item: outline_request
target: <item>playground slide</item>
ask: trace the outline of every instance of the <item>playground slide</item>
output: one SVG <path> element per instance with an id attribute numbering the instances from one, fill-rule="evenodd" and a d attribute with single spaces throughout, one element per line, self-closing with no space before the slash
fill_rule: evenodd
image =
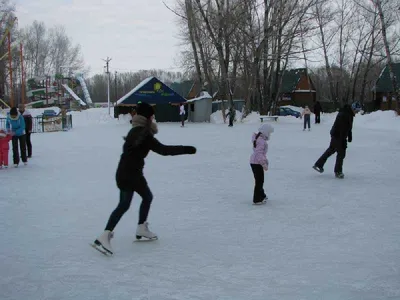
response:
<path id="1" fill-rule="evenodd" d="M 83 77 L 82 76 L 78 76 L 76 79 L 80 82 L 84 95 L 85 99 L 87 104 L 91 105 L 92 103 L 92 101 L 86 84 Z"/>
<path id="2" fill-rule="evenodd" d="M 74 99 L 79 101 L 80 103 L 80 105 L 86 106 L 87 104 L 75 94 L 75 92 L 66 84 L 62 84 L 62 85 L 65 89 Z"/>

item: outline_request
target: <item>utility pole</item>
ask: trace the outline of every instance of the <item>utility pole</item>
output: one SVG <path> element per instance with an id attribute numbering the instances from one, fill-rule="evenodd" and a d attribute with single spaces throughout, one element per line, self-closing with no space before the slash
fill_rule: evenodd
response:
<path id="1" fill-rule="evenodd" d="M 116 103 L 118 98 L 117 91 L 117 71 L 115 71 L 115 80 L 114 78 L 115 83 L 114 81 L 115 87 L 115 101 Z"/>
<path id="2" fill-rule="evenodd" d="M 107 91 L 108 103 L 108 113 L 110 116 L 110 76 L 109 67 L 109 63 L 111 60 L 111 58 L 107 57 L 107 59 L 103 59 L 106 63 L 106 73 L 108 77 Z"/>
<path id="3" fill-rule="evenodd" d="M 25 72 L 24 67 L 23 50 L 23 46 L 21 42 L 20 45 L 20 51 L 21 69 L 21 98 L 22 104 L 25 104 Z"/>
<path id="4" fill-rule="evenodd" d="M 9 92 L 10 100 L 10 107 L 14 107 L 14 102 L 13 83 L 12 61 L 11 48 L 11 34 L 9 30 L 7 35 L 8 39 L 8 51 L 9 67 L 10 85 L 10 94 Z"/>

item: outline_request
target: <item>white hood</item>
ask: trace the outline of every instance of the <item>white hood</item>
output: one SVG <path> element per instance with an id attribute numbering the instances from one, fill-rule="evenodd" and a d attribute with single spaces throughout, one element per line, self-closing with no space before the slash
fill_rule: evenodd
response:
<path id="1" fill-rule="evenodd" d="M 260 132 L 264 135 L 267 140 L 271 139 L 270 138 L 271 133 L 275 132 L 274 131 L 274 129 L 272 125 L 268 124 L 263 124 L 263 126 L 262 124 L 258 130 Z"/>

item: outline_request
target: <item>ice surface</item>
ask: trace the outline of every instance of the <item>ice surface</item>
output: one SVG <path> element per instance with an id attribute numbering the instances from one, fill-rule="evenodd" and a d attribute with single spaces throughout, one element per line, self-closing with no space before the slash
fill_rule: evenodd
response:
<path id="1" fill-rule="evenodd" d="M 0 299 L 58 300 L 71 299 L 87 300 L 178 299 L 276 300 L 295 299 L 357 299 L 361 300 L 400 299 L 400 206 L 398 186 L 399 174 L 400 119 L 382 112 L 355 118 L 353 141 L 349 146 L 344 165 L 345 180 L 335 179 L 333 174 L 334 156 L 326 164 L 324 174 L 319 174 L 310 168 L 328 145 L 330 128 L 335 115 L 322 115 L 322 125 L 312 125 L 312 132 L 303 132 L 302 120 L 286 117 L 270 123 L 275 127 L 269 146 L 270 169 L 266 174 L 265 188 L 270 199 L 264 206 L 252 206 L 253 177 L 248 163 L 251 152 L 251 136 L 260 123 L 237 123 L 231 128 L 224 124 L 189 124 L 182 129 L 178 123 L 160 123 L 158 137 L 163 143 L 194 145 L 199 150 L 195 156 L 164 157 L 151 153 L 146 160 L 145 174 L 154 195 L 149 221 L 151 229 L 159 235 L 159 241 L 133 243 L 141 198 L 135 195 L 131 208 L 117 226 L 112 244 L 115 252 L 114 257 L 106 257 L 88 246 L 103 230 L 110 214 L 118 202 L 118 191 L 115 184 L 115 172 L 125 135 L 130 127 L 129 118 L 116 120 L 108 116 L 107 109 L 98 108 L 73 113 L 74 128 L 68 132 L 33 134 L 33 156 L 28 166 L 0 171 Z"/>

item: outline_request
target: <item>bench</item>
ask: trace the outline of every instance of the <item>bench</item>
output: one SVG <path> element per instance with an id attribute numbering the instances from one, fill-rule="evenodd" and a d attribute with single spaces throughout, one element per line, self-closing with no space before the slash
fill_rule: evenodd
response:
<path id="1" fill-rule="evenodd" d="M 262 123 L 264 119 L 268 120 L 272 120 L 276 121 L 278 120 L 278 116 L 260 116 L 260 119 Z"/>

